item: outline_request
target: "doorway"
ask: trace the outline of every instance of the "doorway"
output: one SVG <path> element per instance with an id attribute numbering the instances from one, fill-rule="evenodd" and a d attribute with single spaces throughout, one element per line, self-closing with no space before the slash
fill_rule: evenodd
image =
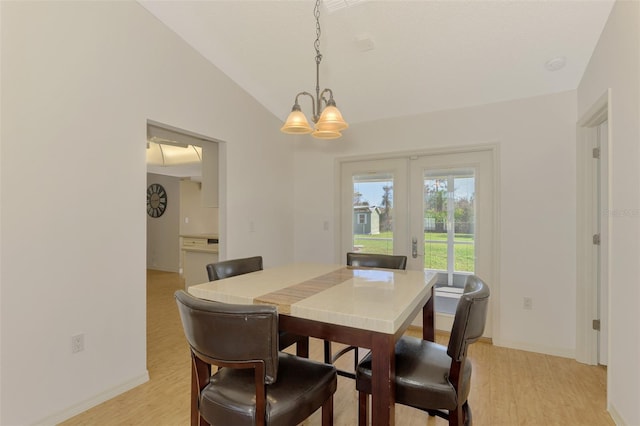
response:
<path id="1" fill-rule="evenodd" d="M 610 118 L 610 90 L 608 90 L 594 104 L 577 123 L 577 145 L 576 150 L 577 182 L 576 243 L 577 252 L 576 275 L 577 279 L 576 296 L 576 360 L 584 363 L 607 365 L 609 356 L 608 321 L 609 270 L 610 186 L 611 167 L 610 156 L 612 149 Z"/>
<path id="2" fill-rule="evenodd" d="M 218 249 L 219 219 L 218 197 L 219 189 L 219 142 L 211 138 L 155 122 L 147 121 L 147 166 L 148 192 L 159 188 L 163 195 L 160 211 L 149 204 L 149 193 L 147 197 L 147 269 L 181 273 L 183 277 L 185 272 L 184 235 L 206 236 L 208 241 L 215 239 Z"/>
<path id="3" fill-rule="evenodd" d="M 493 146 L 465 151 L 407 154 L 378 159 L 349 159 L 340 163 L 340 255 L 343 259 L 349 251 L 389 254 L 407 255 L 409 269 L 437 271 L 438 278 L 435 303 L 436 309 L 436 328 L 450 332 L 457 303 L 467 275 L 476 274 L 492 284 L 492 292 L 497 295 L 496 270 L 497 260 L 495 219 L 496 213 L 494 190 L 496 183 L 493 167 L 496 150 Z M 486 338 L 494 335 L 491 308 L 485 332 Z"/>

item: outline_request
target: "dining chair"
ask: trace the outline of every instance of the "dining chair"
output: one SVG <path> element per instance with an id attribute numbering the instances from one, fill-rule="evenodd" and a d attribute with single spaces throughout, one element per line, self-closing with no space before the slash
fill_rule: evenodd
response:
<path id="1" fill-rule="evenodd" d="M 183 290 L 178 290 L 175 296 L 185 335 L 190 348 L 192 361 L 191 416 L 191 425 L 297 425 L 322 407 L 322 425 L 327 426 L 333 424 L 333 396 L 337 388 L 337 374 L 334 366 L 278 351 L 278 315 L 276 306 L 266 305 L 242 305 L 208 301 L 191 296 Z M 212 366 L 219 368 L 212 374 Z"/>
<path id="2" fill-rule="evenodd" d="M 263 270 L 263 260 L 262 256 L 254 256 L 252 257 L 232 259 L 215 263 L 207 264 L 206 267 L 209 281 L 213 281 L 253 272 Z M 288 332 L 282 331 L 279 334 L 279 348 L 282 350 L 296 343 L 296 355 L 308 358 L 309 354 L 309 337 L 303 336 Z"/>
<path id="3" fill-rule="evenodd" d="M 347 266 L 361 267 L 380 268 L 391 269 L 406 270 L 407 261 L 407 257 L 403 255 L 393 255 L 353 252 L 347 252 Z"/>
<path id="4" fill-rule="evenodd" d="M 255 256 L 251 257 L 234 259 L 208 264 L 206 266 L 209 281 L 213 281 L 226 278 L 257 271 L 263 270 L 263 260 L 262 256 Z"/>
<path id="5" fill-rule="evenodd" d="M 407 257 L 402 255 L 392 255 L 368 253 L 360 253 L 348 252 L 346 256 L 347 266 L 367 268 L 380 268 L 389 269 L 406 270 Z M 347 346 L 334 354 L 332 353 L 331 342 L 324 340 L 324 358 L 326 363 L 334 364 L 337 360 L 350 351 L 354 352 L 354 373 L 344 370 L 338 369 L 338 375 L 355 379 L 355 373 L 359 360 L 359 348 L 356 346 Z"/>
<path id="6" fill-rule="evenodd" d="M 466 281 L 464 291 L 458 304 L 448 346 L 443 346 L 429 341 L 407 336 L 401 337 L 395 348 L 395 398 L 397 403 L 413 407 L 427 412 L 432 416 L 438 416 L 448 420 L 450 425 L 472 425 L 471 410 L 468 403 L 472 370 L 471 364 L 467 359 L 468 346 L 478 340 L 484 332 L 490 293 L 489 287 L 477 276 L 471 274 Z M 359 395 L 359 425 L 366 425 L 369 400 L 368 395 L 372 393 L 371 382 L 371 355 L 366 355 L 356 368 L 356 389 Z"/>

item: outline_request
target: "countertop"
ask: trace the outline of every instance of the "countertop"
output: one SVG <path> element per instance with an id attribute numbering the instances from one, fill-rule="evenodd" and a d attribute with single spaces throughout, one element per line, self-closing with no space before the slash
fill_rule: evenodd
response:
<path id="1" fill-rule="evenodd" d="M 201 234 L 180 234 L 180 237 L 187 238 L 199 238 L 214 239 L 218 239 L 220 235 L 216 234 L 208 234 L 205 233 Z"/>

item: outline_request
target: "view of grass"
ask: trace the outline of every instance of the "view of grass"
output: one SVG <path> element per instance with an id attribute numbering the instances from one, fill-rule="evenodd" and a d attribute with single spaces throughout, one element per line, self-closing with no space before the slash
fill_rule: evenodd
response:
<path id="1" fill-rule="evenodd" d="M 443 270 L 447 270 L 447 233 L 441 233 L 425 232 L 424 237 L 425 268 L 430 269 Z M 454 248 L 455 270 L 461 272 L 474 272 L 474 252 L 473 235 L 469 234 L 455 234 L 454 239 Z M 385 232 L 375 235 L 354 235 L 354 247 L 360 251 L 370 253 L 393 254 L 393 232 Z"/>

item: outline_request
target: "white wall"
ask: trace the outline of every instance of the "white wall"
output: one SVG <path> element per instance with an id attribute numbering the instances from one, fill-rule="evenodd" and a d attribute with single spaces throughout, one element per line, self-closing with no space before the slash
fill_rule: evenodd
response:
<path id="1" fill-rule="evenodd" d="M 180 220 L 180 200 L 181 196 L 180 185 L 180 178 L 149 173 L 147 175 L 147 186 L 156 183 L 162 185 L 167 193 L 167 207 L 162 216 L 155 218 L 147 215 L 146 222 L 147 229 L 146 242 L 146 264 L 148 269 L 152 269 L 171 272 L 179 272 L 180 264 L 180 244 L 179 240 Z"/>
<path id="2" fill-rule="evenodd" d="M 1 410 L 0 425 L 25 425 L 42 421 L 51 424 L 146 379 L 145 274 L 146 183 L 145 144 L 147 118 L 225 141 L 221 219 L 230 257 L 262 251 L 268 266 L 292 261 L 292 144 L 279 132 L 280 122 L 135 2 L 121 2 L 0 2 L 1 27 L 2 101 L 0 215 Z M 71 355 L 70 337 L 78 333 L 86 333 L 86 351 Z M 255 232 L 249 232 L 248 222 L 255 219 Z"/>
<path id="3" fill-rule="evenodd" d="M 572 357 L 575 350 L 575 147 L 576 92 L 570 92 L 475 107 L 352 125 L 340 140 L 319 142 L 302 136 L 296 145 L 295 228 L 296 260 L 344 261 L 336 256 L 333 230 L 338 224 L 334 212 L 335 158 L 347 156 L 409 151 L 423 151 L 436 148 L 483 144 L 497 144 L 499 148 L 500 204 L 500 249 L 499 292 L 494 293 L 493 305 L 500 311 L 500 323 L 495 325 L 493 337 L 495 344 Z M 522 307 L 525 295 L 533 298 L 534 309 L 526 312 Z M 323 231 L 324 220 L 330 221 L 330 231 Z M 343 111 L 347 120 L 349 112 Z"/>
<path id="4" fill-rule="evenodd" d="M 610 346 L 608 370 L 608 397 L 610 410 L 619 425 L 640 425 L 640 419 L 640 320 L 640 264 L 638 260 L 640 253 L 640 170 L 638 166 L 640 162 L 640 3 L 636 1 L 617 1 L 613 9 L 578 89 L 578 113 L 580 117 L 611 87 L 611 97 L 609 123 L 611 131 L 610 149 L 611 157 L 610 208 L 609 221 L 611 227 L 609 305 L 610 319 Z"/>

